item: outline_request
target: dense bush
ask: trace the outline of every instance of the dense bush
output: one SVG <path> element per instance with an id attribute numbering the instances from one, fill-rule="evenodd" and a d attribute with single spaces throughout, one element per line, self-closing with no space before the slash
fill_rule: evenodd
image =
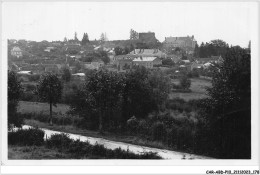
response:
<path id="1" fill-rule="evenodd" d="M 23 92 L 21 96 L 21 100 L 24 101 L 38 102 L 39 101 L 37 95 L 33 93 L 35 92 L 30 91 L 26 92 Z"/>
<path id="2" fill-rule="evenodd" d="M 151 135 L 153 140 L 157 140 L 162 141 L 165 139 L 166 131 L 165 125 L 161 122 L 157 122 L 153 124 L 151 128 Z"/>
<path id="3" fill-rule="evenodd" d="M 57 148 L 61 149 L 68 146 L 69 145 L 73 142 L 73 140 L 69 138 L 68 134 L 63 133 L 61 134 L 55 134 L 51 135 L 51 137 L 46 140 L 46 146 L 49 148 Z"/>
<path id="4" fill-rule="evenodd" d="M 82 128 L 85 123 L 84 119 L 75 116 L 67 115 L 62 115 L 55 113 L 53 116 L 53 123 L 59 125 L 73 125 Z M 29 119 L 31 119 L 46 123 L 48 123 L 49 119 L 49 114 L 45 114 L 42 112 L 40 113 L 33 113 L 19 114 L 20 118 Z"/>
<path id="5" fill-rule="evenodd" d="M 92 145 L 88 142 L 83 142 L 79 140 L 73 140 L 68 137 L 68 135 L 64 134 L 53 134 L 48 140 L 47 138 L 46 144 L 48 148 L 56 148 L 60 151 L 64 151 L 68 153 L 72 154 L 77 158 L 85 158 L 83 157 L 99 159 L 97 158 L 121 159 L 158 159 L 162 158 L 158 156 L 157 153 L 148 152 L 140 154 L 135 154 L 127 150 L 127 151 L 123 150 L 120 148 L 118 148 L 114 150 L 108 149 L 103 146 L 98 144 Z"/>
<path id="6" fill-rule="evenodd" d="M 138 124 L 138 133 L 142 135 L 147 135 L 148 132 L 150 128 L 148 122 L 147 124 L 146 120 L 140 120 Z"/>
<path id="7" fill-rule="evenodd" d="M 200 129 L 197 124 L 198 122 L 196 118 L 196 116 L 194 116 L 189 113 L 183 112 L 184 113 L 176 112 L 166 112 L 168 113 L 154 114 L 149 116 L 146 120 L 146 124 L 148 125 L 148 129 L 146 135 L 149 138 L 154 141 L 158 141 L 173 149 L 177 149 L 183 151 L 194 152 L 196 148 L 196 143 L 195 136 L 198 131 L 196 129 Z M 198 127 L 193 127 L 196 125 Z"/>
<path id="8" fill-rule="evenodd" d="M 202 69 L 194 69 L 188 73 L 187 76 L 190 78 L 198 78 L 200 74 L 201 71 L 202 73 Z"/>
<path id="9" fill-rule="evenodd" d="M 182 111 L 188 112 L 195 111 L 199 109 L 199 106 L 201 102 L 201 100 L 191 100 L 187 102 L 184 100 L 180 98 L 173 98 L 175 99 L 171 99 L 166 102 L 166 107 L 167 109 L 178 110 L 180 112 L 184 112 Z"/>
<path id="10" fill-rule="evenodd" d="M 40 74 L 35 74 L 28 76 L 29 81 L 39 81 L 40 77 Z"/>
<path id="11" fill-rule="evenodd" d="M 61 99 L 61 103 L 68 104 L 70 104 L 71 100 L 74 96 L 74 93 L 76 93 L 72 90 L 63 90 L 62 98 Z"/>
<path id="12" fill-rule="evenodd" d="M 80 116 L 91 122 L 95 126 L 99 125 L 98 127 L 100 131 L 104 130 L 111 131 L 126 131 L 127 127 L 127 120 L 134 115 L 138 119 L 145 118 L 150 112 L 159 110 L 164 107 L 164 103 L 167 98 L 170 89 L 169 80 L 162 71 L 158 70 L 149 71 L 142 66 L 124 74 L 120 74 L 109 72 L 105 70 L 101 70 L 93 73 L 87 76 L 84 86 L 73 93 L 69 99 L 70 108 L 72 113 Z M 135 128 L 128 127 L 134 132 Z"/>
<path id="13" fill-rule="evenodd" d="M 132 133 L 138 132 L 137 131 L 138 126 L 138 122 L 136 118 L 137 117 L 132 116 L 134 117 L 132 117 L 128 120 L 127 121 L 127 129 Z"/>
<path id="14" fill-rule="evenodd" d="M 10 129 L 15 126 L 18 127 L 20 127 L 23 121 L 18 118 L 20 117 L 17 117 L 17 109 L 22 92 L 22 87 L 20 82 L 19 81 L 16 73 L 12 71 L 8 71 L 8 129 Z"/>
<path id="15" fill-rule="evenodd" d="M 189 77 L 185 76 L 182 76 L 180 79 L 180 85 L 184 90 L 185 88 L 185 90 L 190 88 L 191 84 L 191 80 L 187 78 Z"/>
<path id="16" fill-rule="evenodd" d="M 25 84 L 24 87 L 25 85 L 25 90 L 28 91 L 34 91 L 36 88 L 36 86 L 32 84 Z"/>
<path id="17" fill-rule="evenodd" d="M 175 63 L 173 62 L 171 58 L 167 58 L 162 60 L 162 65 L 173 66 L 174 66 Z"/>
<path id="18" fill-rule="evenodd" d="M 25 145 L 29 146 L 34 145 L 39 146 L 43 144 L 44 142 L 44 131 L 41 130 L 36 128 L 32 128 L 28 129 L 18 129 L 17 131 L 13 131 L 8 133 L 8 144 L 13 145 Z"/>
<path id="19" fill-rule="evenodd" d="M 178 137 L 179 133 L 179 128 L 175 125 L 173 125 L 172 128 L 168 129 L 167 132 L 167 137 L 166 142 L 167 140 L 167 145 L 173 148 L 174 147 L 176 147 Z"/>

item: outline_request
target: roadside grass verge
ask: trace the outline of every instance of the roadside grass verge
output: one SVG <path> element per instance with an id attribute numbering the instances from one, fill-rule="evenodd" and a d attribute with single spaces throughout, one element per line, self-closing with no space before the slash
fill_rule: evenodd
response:
<path id="1" fill-rule="evenodd" d="M 73 156 L 67 153 L 59 152 L 58 150 L 54 149 L 50 149 L 43 146 L 26 146 L 12 145 L 8 145 L 8 159 L 13 160 L 21 160 L 28 159 L 32 160 L 51 159 L 71 159 L 72 157 Z M 86 159 L 88 158 L 87 156 Z"/>
<path id="2" fill-rule="evenodd" d="M 72 125 L 64 125 L 64 126 L 53 124 L 51 127 L 48 123 L 40 122 L 36 120 L 25 119 L 25 124 L 28 125 L 35 127 L 50 129 L 51 130 L 80 135 L 90 137 L 101 138 L 113 141 L 122 142 L 137 145 L 151 147 L 155 148 L 171 150 L 176 151 L 176 149 L 169 147 L 161 142 L 159 141 L 154 141 L 143 138 L 136 136 L 127 135 L 123 134 L 117 134 L 113 133 L 105 132 L 101 135 L 98 131 L 94 131 L 78 128 Z"/>
<path id="3" fill-rule="evenodd" d="M 91 145 L 88 141 L 84 142 L 70 138 L 68 134 L 54 134 L 44 141 L 44 133 L 41 129 L 33 128 L 28 129 L 20 129 L 8 133 L 8 145 L 10 149 L 8 152 L 8 157 L 11 159 L 47 159 L 51 158 L 66 159 L 160 159 L 162 158 L 156 154 L 158 153 L 150 152 L 145 152 L 138 154 L 136 154 L 128 150 L 122 150 L 121 148 L 117 148 L 113 150 L 104 147 L 104 145 L 99 144 Z M 31 135 L 35 135 L 35 137 L 30 137 L 30 144 L 22 139 L 28 136 L 33 136 Z M 15 139 L 16 137 L 17 141 L 10 141 Z M 11 146 L 20 146 L 15 148 Z M 40 143 L 39 140 L 43 140 Z"/>

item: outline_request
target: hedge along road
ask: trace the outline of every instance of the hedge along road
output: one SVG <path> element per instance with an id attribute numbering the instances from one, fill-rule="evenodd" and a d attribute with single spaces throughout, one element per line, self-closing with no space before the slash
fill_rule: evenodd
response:
<path id="1" fill-rule="evenodd" d="M 140 154 L 144 152 L 155 152 L 164 159 L 212 159 L 208 157 L 191 154 L 180 152 L 173 151 L 148 147 L 136 145 L 120 142 L 112 141 L 101 138 L 90 137 L 78 135 L 76 134 L 66 133 L 72 139 L 76 140 L 78 139 L 83 142 L 88 141 L 90 144 L 95 145 L 96 143 L 102 145 L 107 148 L 112 150 L 120 147 L 120 148 L 124 150 L 128 150 L 136 154 Z M 44 139 L 49 138 L 51 135 L 64 133 L 64 132 L 55 131 L 46 129 L 44 128 L 39 128 L 45 132 L 45 134 Z M 28 125 L 23 125 L 22 129 L 28 129 L 32 127 Z"/>

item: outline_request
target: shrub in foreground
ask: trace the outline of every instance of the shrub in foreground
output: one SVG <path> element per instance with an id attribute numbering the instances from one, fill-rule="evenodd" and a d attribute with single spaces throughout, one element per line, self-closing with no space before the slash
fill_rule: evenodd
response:
<path id="1" fill-rule="evenodd" d="M 161 159 L 161 157 L 157 155 L 157 153 L 150 152 L 146 152 L 142 154 L 136 154 L 127 150 L 128 151 L 123 150 L 120 148 L 113 150 L 106 148 L 102 145 L 98 144 L 92 145 L 88 142 L 83 142 L 79 140 L 75 140 L 68 138 L 70 137 L 66 134 L 53 134 L 48 140 L 47 138 L 46 144 L 48 148 L 56 148 L 60 151 L 64 151 L 73 155 L 73 158 L 92 158 L 99 159 L 103 158 L 112 159 Z"/>
<path id="2" fill-rule="evenodd" d="M 157 122 L 153 124 L 151 130 L 152 133 L 151 133 L 153 140 L 164 140 L 166 135 L 166 130 L 165 125 L 161 122 Z"/>
<path id="3" fill-rule="evenodd" d="M 68 134 L 63 133 L 61 134 L 53 134 L 48 140 L 47 138 L 46 144 L 48 148 L 60 148 L 67 147 L 73 140 L 69 138 Z"/>
<path id="4" fill-rule="evenodd" d="M 39 129 L 32 128 L 28 129 L 18 129 L 17 131 L 9 132 L 8 135 L 8 144 L 13 145 L 23 145 L 30 146 L 34 145 L 38 146 L 43 145 L 44 141 L 44 131 L 43 131 Z"/>
<path id="5" fill-rule="evenodd" d="M 131 117 L 128 121 L 127 119 L 127 126 L 128 130 L 132 133 L 135 133 L 137 131 L 138 123 L 138 122 L 135 116 Z"/>

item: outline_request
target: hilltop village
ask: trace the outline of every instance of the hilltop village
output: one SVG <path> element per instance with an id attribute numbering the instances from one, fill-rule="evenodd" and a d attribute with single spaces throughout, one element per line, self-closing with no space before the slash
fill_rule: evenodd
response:
<path id="1" fill-rule="evenodd" d="M 167 158 L 177 158 L 170 153 L 165 154 L 165 150 L 180 151 L 180 159 L 186 159 L 186 153 L 217 158 L 250 158 L 250 138 L 251 106 L 250 41 L 247 49 L 239 46 L 230 46 L 225 41 L 217 39 L 198 45 L 195 36 L 167 36 L 161 43 L 154 32 L 139 33 L 131 29 L 129 40 L 109 40 L 104 32 L 98 40 L 89 40 L 88 34 L 84 33 L 82 39 L 78 39 L 76 31 L 73 39 L 65 37 L 63 41 L 33 41 L 8 39 L 8 127 L 27 125 L 37 128 L 33 130 L 28 130 L 8 133 L 9 147 L 9 157 L 15 159 L 28 157 L 32 159 L 57 158 L 82 159 L 95 158 L 116 158 L 121 159 L 146 158 L 150 159 Z M 123 144 L 132 144 L 139 148 L 143 146 L 162 149 L 158 154 L 153 152 L 141 154 L 134 154 L 134 150 L 108 149 L 102 145 L 86 143 L 70 140 L 67 135 L 55 135 L 45 142 L 44 132 L 37 129 L 39 127 L 71 134 L 78 134 L 88 137 L 108 139 L 107 144 L 111 146 L 111 140 Z M 19 145 L 37 144 L 37 155 L 24 151 Z M 45 150 L 53 151 L 50 155 L 46 155 Z M 102 139 L 100 144 L 105 144 Z M 61 151 L 65 148 L 65 153 Z"/>
<path id="2" fill-rule="evenodd" d="M 84 79 L 86 71 L 93 70 L 106 69 L 110 71 L 125 72 L 139 66 L 143 66 L 148 69 L 161 68 L 175 68 L 174 74 L 177 76 L 183 71 L 190 72 L 195 70 L 202 75 L 207 74 L 207 68 L 214 62 L 220 62 L 222 59 L 221 55 L 217 53 L 214 55 L 206 55 L 206 57 L 200 57 L 198 50 L 198 46 L 194 36 L 187 36 L 165 37 L 164 42 L 159 42 L 154 32 L 141 33 L 131 30 L 130 33 L 130 39 L 109 41 L 103 32 L 99 40 L 94 40 L 90 41 L 87 33 L 84 33 L 82 40 L 78 39 L 76 31 L 73 39 L 64 38 L 64 41 L 51 41 L 53 42 L 43 41 L 39 42 L 26 40 L 16 40 L 12 39 L 8 40 L 8 69 L 16 72 L 21 75 L 41 74 L 44 72 L 52 72 L 57 74 L 61 74 L 63 68 L 68 68 L 75 79 Z"/>

